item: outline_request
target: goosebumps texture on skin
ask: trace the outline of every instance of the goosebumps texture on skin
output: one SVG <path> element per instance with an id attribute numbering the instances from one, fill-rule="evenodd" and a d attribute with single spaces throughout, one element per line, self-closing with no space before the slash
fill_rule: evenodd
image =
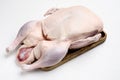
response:
<path id="1" fill-rule="evenodd" d="M 52 66 L 58 63 L 64 58 L 67 53 L 68 49 L 74 49 L 84 47 L 97 41 L 98 41 L 101 36 L 101 33 L 103 29 L 103 24 L 101 20 L 92 12 L 89 9 L 82 6 L 72 6 L 74 7 L 64 8 L 60 8 L 62 9 L 55 8 L 48 10 L 45 14 L 46 18 L 42 20 L 38 21 L 31 21 L 25 24 L 20 30 L 16 38 L 10 46 L 6 49 L 7 51 L 8 52 L 13 51 L 18 45 L 22 44 L 20 48 L 18 50 L 17 59 L 22 68 L 26 70 L 30 70 Z"/>

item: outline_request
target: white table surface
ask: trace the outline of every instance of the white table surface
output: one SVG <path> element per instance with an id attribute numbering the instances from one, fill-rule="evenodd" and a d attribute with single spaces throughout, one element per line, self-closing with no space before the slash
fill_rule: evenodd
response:
<path id="1" fill-rule="evenodd" d="M 120 0 L 58 0 L 9 0 L 0 0 L 0 51 L 0 80 L 120 80 Z M 17 66 L 15 62 L 16 58 L 16 54 L 14 53 L 7 57 L 4 55 L 6 54 L 5 49 L 14 39 L 20 27 L 26 22 L 32 20 L 38 19 L 42 19 L 44 14 L 47 9 L 54 7 L 64 7 L 71 6 L 74 5 L 83 5 L 87 7 L 93 11 L 99 16 L 100 16 L 104 23 L 104 29 L 107 33 L 108 34 L 106 42 L 99 46 L 74 59 L 59 67 L 51 71 L 47 72 L 38 70 L 39 71 L 26 72 L 22 71 L 21 68 Z"/>

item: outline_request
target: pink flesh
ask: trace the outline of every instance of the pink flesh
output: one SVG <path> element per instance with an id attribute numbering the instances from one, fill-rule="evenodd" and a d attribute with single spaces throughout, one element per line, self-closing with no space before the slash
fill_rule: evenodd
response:
<path id="1" fill-rule="evenodd" d="M 34 69 L 39 68 L 52 66 L 56 64 L 62 60 L 67 53 L 67 50 L 70 49 L 74 49 L 83 47 L 92 43 L 96 42 L 101 36 L 100 32 L 102 31 L 103 27 L 102 21 L 93 13 L 91 11 L 84 7 L 80 6 L 76 6 L 74 7 L 58 9 L 51 9 L 44 15 L 50 15 L 43 20 L 29 22 L 24 25 L 23 26 L 18 33 L 17 37 L 16 38 L 12 44 L 6 49 L 8 52 L 13 51 L 20 43 L 24 43 L 25 46 L 28 46 L 20 49 L 17 57 L 20 62 L 22 62 L 21 65 L 23 69 L 31 70 Z M 31 64 L 27 64 L 34 60 L 34 56 L 37 61 Z M 29 46 L 36 46 L 34 47 L 28 47 Z M 25 65 L 23 67 L 23 63 L 27 65 Z"/>
<path id="2" fill-rule="evenodd" d="M 22 48 L 19 50 L 18 59 L 19 61 L 23 61 L 27 59 L 29 57 L 30 53 L 31 52 L 33 48 Z"/>

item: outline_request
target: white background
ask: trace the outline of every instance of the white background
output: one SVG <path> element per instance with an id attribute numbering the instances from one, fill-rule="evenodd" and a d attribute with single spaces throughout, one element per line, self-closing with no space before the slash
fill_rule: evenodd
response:
<path id="1" fill-rule="evenodd" d="M 8 0 L 0 0 L 0 80 L 120 80 L 120 0 L 58 0 Z M 49 72 L 43 71 L 37 70 L 39 71 L 26 72 L 22 71 L 21 68 L 16 65 L 15 60 L 16 54 L 14 53 L 7 57 L 7 56 L 4 55 L 6 54 L 5 49 L 14 39 L 20 27 L 26 22 L 32 20 L 38 19 L 42 19 L 45 12 L 46 11 L 50 8 L 55 7 L 64 7 L 71 6 L 74 5 L 83 5 L 87 7 L 96 13 L 103 20 L 104 24 L 104 29 L 107 33 L 108 34 L 106 42 L 99 46 L 74 59 L 59 67 Z"/>

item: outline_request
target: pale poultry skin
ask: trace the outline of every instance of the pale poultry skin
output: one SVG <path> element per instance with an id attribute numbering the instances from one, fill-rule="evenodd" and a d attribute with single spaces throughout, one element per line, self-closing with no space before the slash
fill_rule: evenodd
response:
<path id="1" fill-rule="evenodd" d="M 10 46 L 6 48 L 7 52 L 10 52 L 14 50 L 20 45 L 20 47 L 17 52 L 17 60 L 20 65 L 21 65 L 22 69 L 27 70 L 33 70 L 39 68 L 43 68 L 53 66 L 58 63 L 66 56 L 69 49 L 75 49 L 79 48 L 84 47 L 93 43 L 99 40 L 101 36 L 101 32 L 103 31 L 103 24 L 100 18 L 87 8 L 82 6 L 72 6 L 74 7 L 62 8 L 54 8 L 47 11 L 44 16 L 45 16 L 45 19 L 41 20 L 38 20 L 30 21 L 24 24 L 19 31 L 16 38 Z"/>

